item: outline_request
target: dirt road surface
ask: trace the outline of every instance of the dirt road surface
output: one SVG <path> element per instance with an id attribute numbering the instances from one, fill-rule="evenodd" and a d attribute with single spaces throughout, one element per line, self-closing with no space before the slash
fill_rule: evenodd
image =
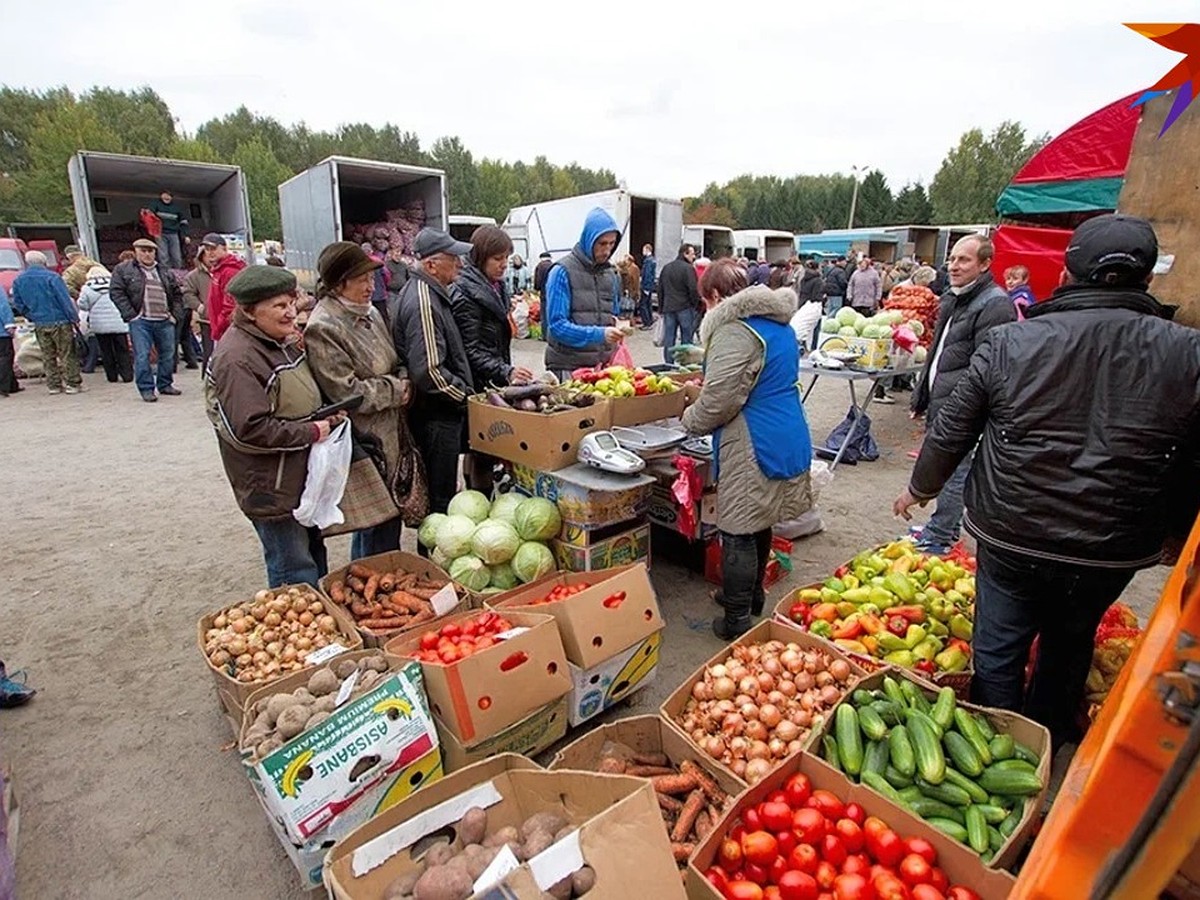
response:
<path id="1" fill-rule="evenodd" d="M 185 395 L 145 405 L 130 385 L 108 385 L 101 375 L 84 376 L 88 391 L 78 396 L 49 396 L 40 382 L 27 382 L 27 392 L 0 401 L 0 455 L 7 509 L 0 601 L 0 656 L 11 670 L 26 669 L 39 695 L 25 708 L 0 712 L 0 758 L 12 766 L 23 812 L 17 863 L 19 895 L 26 900 L 199 897 L 210 899 L 310 897 L 273 835 L 237 759 L 195 636 L 198 617 L 266 586 L 257 536 L 234 504 L 202 406 L 198 373 L 181 370 L 178 381 Z M 825 575 L 856 552 L 903 531 L 889 509 L 905 482 L 920 435 L 906 415 L 907 393 L 893 407 L 873 407 L 874 431 L 883 455 L 876 463 L 841 468 L 820 501 L 826 531 L 796 544 L 793 575 L 770 591 L 771 598 Z M 658 558 L 652 572 L 668 627 L 658 679 L 605 717 L 649 713 L 720 644 L 707 629 L 715 608 L 703 578 Z M 815 442 L 821 442 L 848 410 L 846 385 L 828 381 L 818 384 L 807 405 Z M 1125 596 L 1144 618 L 1160 592 L 1166 569 L 1140 573 Z M 540 372 L 544 344 L 519 342 L 517 362 Z M 631 340 L 635 358 L 641 365 L 659 361 L 660 353 L 641 332 Z M 331 567 L 348 560 L 349 538 L 330 541 Z"/>

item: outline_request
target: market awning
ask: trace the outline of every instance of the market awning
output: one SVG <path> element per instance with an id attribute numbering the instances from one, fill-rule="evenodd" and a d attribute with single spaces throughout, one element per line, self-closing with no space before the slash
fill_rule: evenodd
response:
<path id="1" fill-rule="evenodd" d="M 1003 285 L 1003 272 L 1011 266 L 1024 265 L 1030 270 L 1030 286 L 1039 302 L 1047 299 L 1058 285 L 1064 263 L 1065 250 L 1073 231 L 1067 229 L 1047 228 L 1006 224 L 999 227 L 992 236 L 995 253 L 992 266 L 992 272 L 997 281 Z"/>

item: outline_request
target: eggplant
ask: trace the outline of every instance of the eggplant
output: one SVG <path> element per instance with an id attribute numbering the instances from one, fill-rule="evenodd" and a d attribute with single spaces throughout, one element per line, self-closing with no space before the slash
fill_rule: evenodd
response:
<path id="1" fill-rule="evenodd" d="M 534 400 L 552 391 L 552 387 L 547 384 L 536 384 L 504 387 L 500 393 L 503 399 L 511 403 L 528 399 Z"/>
<path id="2" fill-rule="evenodd" d="M 510 404 L 508 403 L 498 391 L 492 390 L 487 393 L 487 404 L 491 406 L 503 408 L 511 408 Z"/>
<path id="3" fill-rule="evenodd" d="M 515 408 L 522 411 L 533 412 L 538 411 L 538 405 L 536 401 L 530 398 L 526 398 L 518 401 L 514 404 Z"/>
<path id="4" fill-rule="evenodd" d="M 596 401 L 596 395 L 589 393 L 579 393 L 569 401 L 574 408 L 586 408 L 592 406 Z"/>

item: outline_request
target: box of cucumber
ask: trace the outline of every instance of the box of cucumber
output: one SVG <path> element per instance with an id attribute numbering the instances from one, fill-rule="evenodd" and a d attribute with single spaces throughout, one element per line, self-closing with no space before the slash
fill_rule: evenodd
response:
<path id="1" fill-rule="evenodd" d="M 828 720 L 814 752 L 848 776 L 899 803 L 943 832 L 975 850 L 990 867 L 1006 868 L 1012 865 L 1032 834 L 1050 780 L 1050 733 L 1039 724 L 1014 713 L 959 702 L 950 687 L 937 688 L 891 666 L 863 679 L 840 703 Z"/>

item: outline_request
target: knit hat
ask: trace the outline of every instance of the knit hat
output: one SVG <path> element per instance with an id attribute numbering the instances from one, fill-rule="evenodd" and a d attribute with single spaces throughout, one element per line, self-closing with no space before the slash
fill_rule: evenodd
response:
<path id="1" fill-rule="evenodd" d="M 381 267 L 383 263 L 370 257 L 359 245 L 346 241 L 340 241 L 327 245 L 321 252 L 317 261 L 317 267 L 320 279 L 324 286 L 331 290 L 344 281 Z"/>
<path id="2" fill-rule="evenodd" d="M 72 255 L 81 255 L 82 251 L 78 245 L 71 244 L 66 246 L 63 251 L 64 256 L 69 257 Z"/>
<path id="3" fill-rule="evenodd" d="M 252 265 L 247 267 L 237 274 L 228 284 L 227 291 L 239 305 L 249 306 L 265 300 L 295 291 L 297 284 L 296 276 L 287 269 L 269 266 Z"/>

